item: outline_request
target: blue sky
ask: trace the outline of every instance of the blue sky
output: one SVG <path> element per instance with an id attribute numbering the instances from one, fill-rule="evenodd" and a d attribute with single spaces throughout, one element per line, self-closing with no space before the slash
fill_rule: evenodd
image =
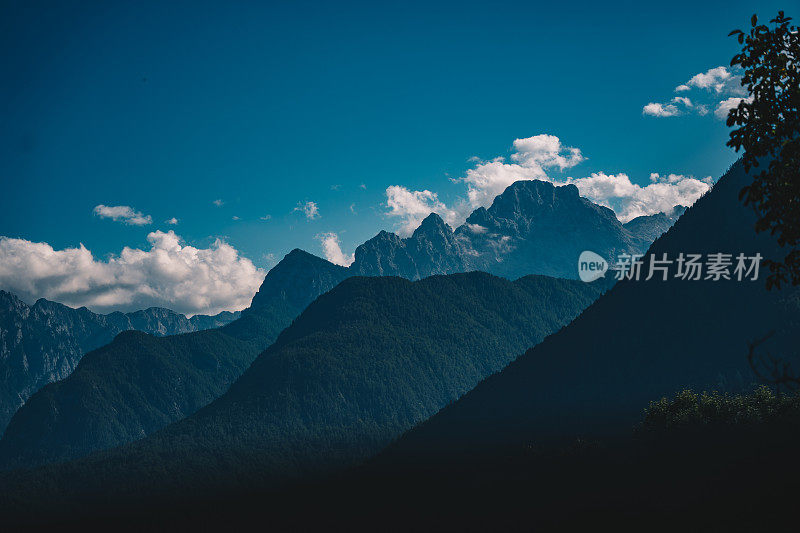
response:
<path id="1" fill-rule="evenodd" d="M 657 117 L 642 113 L 647 103 L 669 102 L 677 85 L 730 61 L 737 44 L 726 33 L 746 24 L 754 10 L 767 19 L 781 6 L 767 2 L 674 2 L 667 4 L 572 2 L 397 3 L 195 2 L 4 2 L 0 19 L 0 53 L 4 72 L 0 88 L 0 236 L 49 244 L 55 251 L 83 244 L 98 261 L 119 255 L 124 247 L 149 250 L 148 234 L 173 230 L 184 244 L 206 250 L 219 238 L 263 270 L 296 246 L 323 255 L 320 235 L 335 232 L 346 255 L 381 229 L 401 229 L 404 218 L 388 215 L 387 186 L 437 193 L 436 204 L 453 208 L 466 197 L 469 184 L 458 180 L 484 161 L 500 156 L 511 162 L 513 140 L 545 134 L 581 151 L 581 163 L 547 170 L 562 178 L 625 174 L 632 183 L 647 186 L 651 173 L 717 177 L 736 157 L 725 145 L 728 130 L 712 111 L 705 116 L 680 108 L 679 116 Z M 96 206 L 126 206 L 152 222 L 138 225 L 101 216 Z M 310 219 L 301 208 L 314 201 L 318 214 Z"/>

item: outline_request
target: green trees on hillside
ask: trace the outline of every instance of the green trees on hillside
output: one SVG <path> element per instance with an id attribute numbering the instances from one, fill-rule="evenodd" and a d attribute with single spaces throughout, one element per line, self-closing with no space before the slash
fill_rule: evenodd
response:
<path id="1" fill-rule="evenodd" d="M 715 392 L 696 392 L 688 389 L 680 392 L 670 399 L 666 398 L 651 402 L 647 408 L 640 429 L 647 432 L 653 432 L 720 427 L 725 426 L 754 426 L 777 421 L 786 422 L 793 419 L 795 423 L 800 422 L 800 395 L 779 395 L 763 384 L 748 394 L 735 394 Z"/>

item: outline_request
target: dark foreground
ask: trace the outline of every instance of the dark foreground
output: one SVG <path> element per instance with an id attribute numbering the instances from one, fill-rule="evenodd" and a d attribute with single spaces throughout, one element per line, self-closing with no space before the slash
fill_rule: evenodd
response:
<path id="1" fill-rule="evenodd" d="M 713 428 L 690 428 L 664 435 L 641 434 L 603 443 L 577 441 L 558 449 L 540 450 L 532 448 L 464 452 L 446 457 L 380 457 L 357 470 L 276 490 L 258 490 L 214 492 L 203 498 L 182 498 L 180 494 L 156 502 L 145 497 L 138 502 L 99 503 L 103 498 L 72 503 L 69 510 L 50 514 L 45 507 L 34 515 L 6 517 L 5 526 L 11 529 L 79 528 L 88 530 L 175 530 L 228 531 L 255 526 L 266 531 L 479 531 L 593 529 L 608 524 L 616 529 L 665 530 L 797 530 L 797 498 L 800 493 L 800 464 L 797 459 L 798 430 L 796 425 L 769 424 L 756 427 Z"/>

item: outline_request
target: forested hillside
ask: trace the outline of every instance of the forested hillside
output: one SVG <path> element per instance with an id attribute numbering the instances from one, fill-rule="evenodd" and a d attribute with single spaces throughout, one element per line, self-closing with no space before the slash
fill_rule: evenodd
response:
<path id="1" fill-rule="evenodd" d="M 154 434 L 142 441 L 63 465 L 54 465 L 36 471 L 6 474 L 2 480 L 5 504 L 43 488 L 38 480 L 49 479 L 43 495 L 53 488 L 68 502 L 67 494 L 87 494 L 102 489 L 111 498 L 190 495 L 204 489 L 271 484 L 283 479 L 341 468 L 371 455 L 400 434 L 465 393 L 486 376 L 503 368 L 526 346 L 535 344 L 567 323 L 596 298 L 603 285 L 534 276 L 512 282 L 483 273 L 436 276 L 415 282 L 398 278 L 349 278 L 308 307 L 221 397 L 197 413 Z"/>
<path id="2" fill-rule="evenodd" d="M 345 269 L 296 249 L 268 274 L 251 306 L 242 313 L 242 317 L 222 328 L 163 338 L 132 332 L 120 335 L 110 344 L 87 354 L 72 374 L 62 381 L 48 385 L 31 397 L 12 419 L 0 443 L 0 465 L 6 468 L 35 465 L 82 456 L 90 452 L 137 440 L 175 421 L 190 415 L 219 396 L 308 304 L 322 292 L 330 289 L 344 277 Z"/>
<path id="3" fill-rule="evenodd" d="M 47 384 L 68 377 L 85 353 L 108 343 L 121 331 L 136 330 L 158 336 L 172 335 L 219 327 L 237 319 L 240 313 L 223 312 L 215 316 L 197 315 L 190 318 L 167 309 L 153 308 L 128 313 L 116 312 L 105 315 L 94 313 L 86 308 L 74 309 L 56 302 L 40 299 L 32 305 L 28 305 L 13 294 L 0 290 L 0 436 L 11 417 L 29 396 Z"/>

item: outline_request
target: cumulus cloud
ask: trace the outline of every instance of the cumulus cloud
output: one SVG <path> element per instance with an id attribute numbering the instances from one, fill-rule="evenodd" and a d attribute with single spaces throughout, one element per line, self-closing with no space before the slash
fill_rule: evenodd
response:
<path id="1" fill-rule="evenodd" d="M 715 109 L 714 116 L 722 120 L 726 119 L 728 110 L 738 104 L 739 101 L 747 96 L 747 89 L 741 85 L 740 70 L 736 69 L 732 71 L 722 65 L 694 75 L 686 83 L 679 85 L 675 88 L 675 93 L 686 93 L 691 91 L 696 101 L 692 101 L 688 96 L 674 96 L 669 103 L 650 103 L 643 107 L 643 114 L 660 117 L 670 117 L 684 114 L 675 104 L 680 104 L 684 106 L 687 113 L 695 113 L 701 116 L 709 115 L 709 108 Z M 735 100 L 736 104 L 732 104 Z"/>
<path id="2" fill-rule="evenodd" d="M 677 96 L 672 99 L 673 104 L 674 103 L 678 103 L 683 105 L 688 108 L 692 108 L 693 104 L 690 98 L 687 97 Z"/>
<path id="3" fill-rule="evenodd" d="M 176 225 L 180 222 L 179 221 L 177 218 L 173 217 L 165 221 L 166 224 L 171 225 Z"/>
<path id="4" fill-rule="evenodd" d="M 208 248 L 198 248 L 184 244 L 174 232 L 155 231 L 148 234 L 149 251 L 125 247 L 119 255 L 112 256 L 106 261 L 96 259 L 85 246 L 56 250 L 48 244 L 0 236 L 0 287 L 15 293 L 28 302 L 41 298 L 57 301 L 73 307 L 85 306 L 97 312 L 128 311 L 155 306 L 166 307 L 185 314 L 215 314 L 224 310 L 239 310 L 247 307 L 264 278 L 265 272 L 255 267 L 249 259 L 240 256 L 236 248 L 218 239 Z"/>
<path id="5" fill-rule="evenodd" d="M 268 221 L 272 218 L 270 214 L 267 214 L 261 217 L 260 216 L 260 220 L 264 221 Z"/>
<path id="6" fill-rule="evenodd" d="M 578 148 L 563 146 L 559 138 L 553 135 L 542 134 L 526 138 L 516 139 L 513 143 L 513 151 L 511 159 L 528 168 L 534 168 L 543 172 L 545 168 L 554 167 L 561 170 L 575 166 L 585 159 Z"/>
<path id="7" fill-rule="evenodd" d="M 506 162 L 504 157 L 498 157 L 488 161 L 477 160 L 475 167 L 467 170 L 465 177 L 453 181 L 466 183 L 468 188 L 467 194 L 469 205 L 473 208 L 490 205 L 494 198 L 501 193 L 513 182 L 524 179 L 546 179 L 548 169 L 554 168 L 562 170 L 575 166 L 586 159 L 578 148 L 564 146 L 557 136 L 543 134 L 515 140 L 512 145 L 511 163 Z"/>
<path id="8" fill-rule="evenodd" d="M 706 73 L 699 73 L 693 76 L 685 85 L 704 89 L 710 89 L 712 88 L 718 92 L 720 92 L 724 86 L 725 82 L 731 78 L 731 74 L 726 67 L 721 66 L 709 69 Z"/>
<path id="9" fill-rule="evenodd" d="M 93 213 L 100 218 L 109 218 L 115 221 L 120 221 L 128 225 L 133 225 L 137 226 L 148 225 L 152 223 L 152 217 L 149 215 L 144 215 L 140 212 L 136 211 L 130 206 L 108 206 L 101 204 L 94 207 Z"/>
<path id="10" fill-rule="evenodd" d="M 320 217 L 318 206 L 315 202 L 311 201 L 307 201 L 305 202 L 299 202 L 297 206 L 293 211 L 297 211 L 301 212 L 305 215 L 308 220 L 313 220 Z"/>
<path id="11" fill-rule="evenodd" d="M 733 97 L 720 101 L 716 108 L 714 112 L 715 117 L 721 120 L 726 120 L 728 116 L 730 110 L 738 107 L 739 103 L 743 101 L 750 102 L 752 101 L 752 98 L 746 98 Z"/>
<path id="12" fill-rule="evenodd" d="M 652 103 L 652 101 L 643 107 L 643 114 L 658 117 L 671 117 L 679 115 L 680 113 L 679 109 L 673 104 Z"/>
<path id="13" fill-rule="evenodd" d="M 342 252 L 339 238 L 337 234 L 333 232 L 328 232 L 317 235 L 317 238 L 320 242 L 326 259 L 332 263 L 346 267 L 353 263 L 354 259 L 354 254 L 346 255 Z"/>
<path id="14" fill-rule="evenodd" d="M 216 207 L 220 207 L 224 205 L 225 202 L 221 199 L 217 199 L 212 202 Z"/>
<path id="15" fill-rule="evenodd" d="M 400 218 L 398 233 L 404 236 L 410 235 L 419 225 L 421 221 L 431 213 L 437 213 L 450 224 L 458 218 L 458 213 L 454 210 L 449 208 L 439 199 L 437 194 L 428 190 L 414 191 L 402 186 L 393 185 L 386 189 L 387 200 L 386 205 L 389 209 L 388 216 Z"/>
<path id="16" fill-rule="evenodd" d="M 582 195 L 601 205 L 611 208 L 623 222 L 641 215 L 647 215 L 670 210 L 676 205 L 690 205 L 711 187 L 710 178 L 698 179 L 691 176 L 676 174 L 661 175 L 656 173 L 650 174 L 650 183 L 644 186 L 633 183 L 627 174 L 610 174 L 599 172 L 583 178 L 562 178 L 549 175 L 548 170 L 555 169 L 560 171 L 578 164 L 585 159 L 578 148 L 564 146 L 557 137 L 544 135 L 514 141 L 509 162 L 502 156 L 486 161 L 475 158 L 471 160 L 474 164 L 463 177 L 451 181 L 467 184 L 467 197 L 448 206 L 438 198 L 438 194 L 429 190 L 414 191 L 402 186 L 394 185 L 386 189 L 388 215 L 400 219 L 398 234 L 409 235 L 429 213 L 437 213 L 453 227 L 460 225 L 471 211 L 478 207 L 488 207 L 499 194 L 515 181 L 539 179 L 556 185 L 575 184 Z M 481 233 L 481 227 L 470 227 L 473 233 Z"/>
<path id="17" fill-rule="evenodd" d="M 675 174 L 663 176 L 653 172 L 650 176 L 650 184 L 643 186 L 633 183 L 627 174 L 621 173 L 611 175 L 599 172 L 583 178 L 566 180 L 578 187 L 580 194 L 601 205 L 611 208 L 623 223 L 639 216 L 669 211 L 676 205 L 690 206 L 711 187 L 710 180 Z"/>

